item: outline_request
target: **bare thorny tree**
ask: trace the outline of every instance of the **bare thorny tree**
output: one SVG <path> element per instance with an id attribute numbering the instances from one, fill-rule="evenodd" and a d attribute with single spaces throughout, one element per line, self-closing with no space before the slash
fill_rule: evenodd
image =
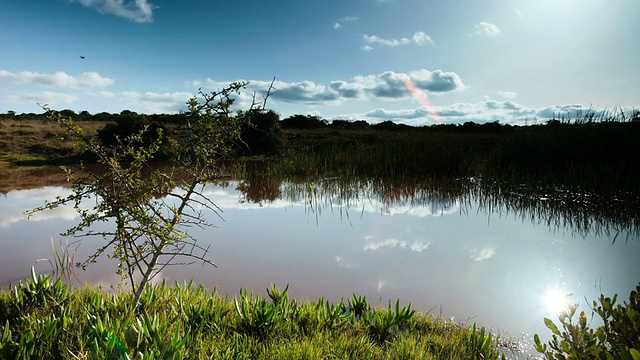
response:
<path id="1" fill-rule="evenodd" d="M 52 111 L 45 105 L 50 120 L 59 122 L 82 152 L 93 154 L 102 166 L 95 168 L 83 166 L 63 168 L 73 186 L 71 195 L 59 197 L 28 213 L 32 213 L 72 203 L 80 217 L 79 223 L 62 235 L 75 237 L 100 236 L 106 241 L 84 261 L 75 265 L 84 269 L 105 253 L 119 262 L 117 273 L 129 282 L 134 296 L 132 309 L 137 308 L 141 295 L 147 284 L 167 266 L 188 264 L 196 261 L 215 266 L 208 258 L 209 247 L 203 247 L 186 231 L 191 227 L 204 228 L 213 225 L 205 219 L 205 213 L 209 211 L 220 216 L 220 210 L 203 192 L 205 184 L 219 181 L 223 176 L 219 162 L 229 156 L 247 123 L 252 112 L 262 111 L 273 86 L 273 81 L 261 104 L 256 101 L 255 92 L 249 109 L 244 111 L 233 110 L 234 95 L 246 88 L 247 82 L 236 82 L 219 91 L 206 93 L 201 90 L 187 102 L 188 111 L 184 113 L 184 119 L 172 137 L 158 136 L 149 144 L 140 146 L 147 129 L 118 140 L 115 146 L 103 146 L 70 119 Z M 164 140 L 173 154 L 166 166 L 159 167 L 152 163 Z M 96 230 L 94 224 L 107 221 L 109 230 Z"/>

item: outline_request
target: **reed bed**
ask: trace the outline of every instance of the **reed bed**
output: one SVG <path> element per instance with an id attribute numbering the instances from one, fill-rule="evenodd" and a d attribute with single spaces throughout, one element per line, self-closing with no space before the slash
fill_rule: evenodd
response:
<path id="1" fill-rule="evenodd" d="M 374 136 L 370 133 L 344 132 L 340 136 L 334 132 L 298 140 L 289 144 L 288 151 L 279 163 L 273 165 L 272 171 L 286 177 L 331 177 L 335 176 L 374 177 L 395 181 L 417 181 L 466 177 L 480 177 L 505 184 L 529 184 L 534 187 L 544 184 L 582 191 L 594 191 L 602 193 L 636 192 L 640 191 L 640 128 L 640 121 L 610 113 L 599 114 L 587 113 L 580 118 L 549 121 L 546 125 L 519 127 L 497 125 L 484 132 L 472 132 L 460 130 L 420 128 Z"/>

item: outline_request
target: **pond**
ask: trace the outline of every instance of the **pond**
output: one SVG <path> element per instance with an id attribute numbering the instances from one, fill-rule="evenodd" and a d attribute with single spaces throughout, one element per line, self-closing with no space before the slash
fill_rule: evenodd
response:
<path id="1" fill-rule="evenodd" d="M 594 195 L 558 193 L 549 196 L 512 190 L 496 192 L 489 187 L 475 186 L 473 179 L 448 188 L 399 186 L 367 181 L 347 183 L 327 179 L 314 182 L 258 182 L 254 179 L 207 186 L 204 192 L 221 208 L 220 217 L 210 214 L 214 228 L 189 230 L 204 248 L 211 244 L 209 257 L 218 267 L 198 264 L 165 268 L 155 282 L 194 281 L 232 297 L 242 288 L 263 294 L 272 283 L 284 288 L 288 283 L 293 297 L 303 300 L 316 300 L 321 297 L 336 302 L 353 294 L 365 295 L 370 304 L 385 306 L 396 298 L 418 310 L 466 324 L 477 323 L 505 336 L 527 342 L 537 332 L 543 340 L 550 337 L 542 321 L 570 303 L 588 304 L 602 293 L 625 299 L 640 279 L 640 239 L 638 232 L 637 204 L 615 199 L 598 199 Z M 38 273 L 51 271 L 49 263 L 38 259 L 54 259 L 53 245 L 67 244 L 58 234 L 79 221 L 72 207 L 41 212 L 29 219 L 22 213 L 71 190 L 62 186 L 43 186 L 37 188 L 9 191 L 0 197 L 0 285 L 6 286 L 28 276 L 33 265 Z M 118 283 L 115 264 L 105 259 L 76 274 L 79 283 L 101 284 L 105 289 Z M 98 240 L 85 239 L 78 247 L 71 246 L 78 261 L 98 247 Z"/>

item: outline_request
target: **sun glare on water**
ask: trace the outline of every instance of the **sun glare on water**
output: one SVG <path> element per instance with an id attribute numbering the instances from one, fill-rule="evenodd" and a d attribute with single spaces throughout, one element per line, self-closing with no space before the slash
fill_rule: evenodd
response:
<path id="1" fill-rule="evenodd" d="M 556 315 L 562 312 L 567 310 L 572 303 L 570 300 L 571 295 L 568 292 L 558 288 L 548 288 L 543 294 L 542 299 L 542 303 L 544 307 L 545 311 Z"/>

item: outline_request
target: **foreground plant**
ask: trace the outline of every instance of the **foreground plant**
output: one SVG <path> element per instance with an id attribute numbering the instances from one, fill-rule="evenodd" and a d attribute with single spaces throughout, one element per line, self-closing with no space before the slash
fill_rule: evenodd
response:
<path id="1" fill-rule="evenodd" d="M 59 288 L 49 275 L 30 279 L 9 290 L 0 290 L 0 359 L 288 359 L 469 359 L 473 358 L 498 359 L 496 345 L 481 336 L 471 341 L 472 332 L 463 326 L 450 326 L 447 321 L 399 307 L 374 309 L 365 303 L 366 311 L 379 319 L 381 328 L 392 329 L 382 342 L 364 317 L 358 320 L 342 301 L 334 304 L 321 298 L 316 302 L 298 302 L 289 299 L 287 288 L 282 291 L 274 286 L 267 290 L 268 298 L 242 290 L 240 296 L 232 299 L 223 297 L 200 286 L 194 289 L 193 284 L 149 285 L 145 289 L 137 312 L 127 311 L 134 294 L 130 292 L 107 293 L 95 288 Z M 472 342 L 485 349 L 479 354 L 470 346 Z"/>
<path id="2" fill-rule="evenodd" d="M 246 83 L 234 83 L 222 90 L 208 94 L 203 92 L 188 101 L 188 111 L 172 137 L 162 136 L 162 128 L 154 129 L 154 137 L 149 137 L 149 127 L 145 126 L 138 132 L 122 138 L 117 135 L 112 145 L 99 144 L 94 137 L 87 135 L 74 121 L 44 107 L 49 113 L 49 119 L 60 123 L 81 152 L 95 158 L 103 166 L 98 170 L 82 166 L 78 169 L 65 168 L 68 179 L 73 185 L 72 195 L 49 202 L 29 213 L 72 204 L 80 216 L 80 223 L 62 235 L 79 237 L 100 236 L 106 241 L 87 260 L 77 265 L 83 268 L 96 261 L 105 251 L 119 262 L 118 272 L 123 278 L 127 278 L 135 297 L 132 304 L 135 309 L 148 282 L 166 266 L 185 263 L 177 260 L 184 257 L 215 266 L 207 257 L 208 248 L 203 247 L 183 229 L 191 226 L 202 227 L 211 225 L 204 217 L 204 210 L 217 214 L 218 207 L 202 193 L 204 185 L 219 180 L 223 175 L 218 163 L 231 153 L 249 114 L 260 110 L 255 101 L 247 112 L 232 111 L 233 95 L 245 87 Z M 151 164 L 162 148 L 169 146 L 172 154 L 168 166 L 160 168 Z M 108 222 L 114 226 L 107 230 L 98 230 L 93 226 L 102 222 Z"/>
<path id="3" fill-rule="evenodd" d="M 497 358 L 506 359 L 505 355 L 496 350 L 493 341 L 493 335 L 483 327 L 478 331 L 474 322 L 467 345 L 471 352 L 473 359 L 490 359 Z"/>
<path id="4" fill-rule="evenodd" d="M 547 359 L 607 359 L 640 360 L 640 284 L 630 294 L 628 303 L 616 304 L 617 295 L 612 298 L 601 295 L 598 302 L 593 300 L 592 311 L 599 316 L 604 324 L 594 329 L 589 326 L 587 316 L 583 311 L 579 313 L 577 322 L 573 322 L 577 311 L 578 305 L 571 306 L 559 315 L 560 328 L 551 320 L 547 318 L 544 319 L 545 324 L 553 334 L 551 341 L 547 344 L 543 344 L 537 334 L 534 337 L 536 351 L 544 354 Z"/>
<path id="5" fill-rule="evenodd" d="M 362 319 L 368 326 L 371 337 L 376 341 L 380 343 L 383 343 L 387 341 L 394 335 L 402 330 L 402 326 L 412 318 L 415 313 L 415 310 L 411 310 L 411 306 L 400 308 L 399 301 L 397 299 L 394 310 L 390 301 L 387 310 L 375 310 L 368 312 L 362 313 Z"/>

